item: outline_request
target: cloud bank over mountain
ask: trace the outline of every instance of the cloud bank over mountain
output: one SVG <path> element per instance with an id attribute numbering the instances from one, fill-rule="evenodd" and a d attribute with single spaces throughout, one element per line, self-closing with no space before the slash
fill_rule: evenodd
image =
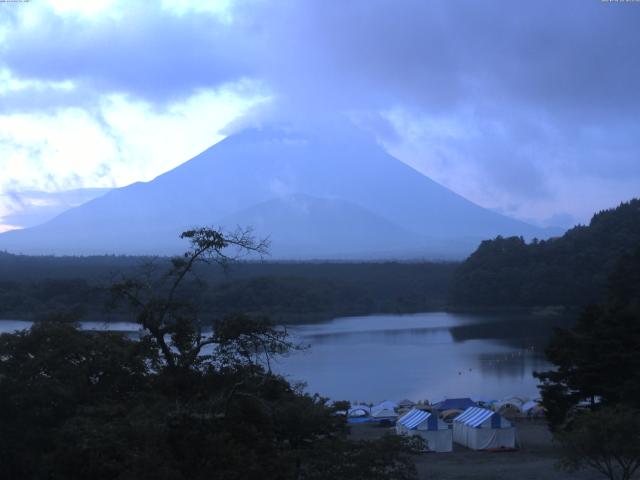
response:
<path id="1" fill-rule="evenodd" d="M 3 221 L 0 225 L 0 233 L 14 229 L 27 228 L 42 224 L 50 220 L 69 209 L 83 204 L 106 193 L 111 189 L 103 188 L 88 188 L 84 189 L 69 190 L 57 192 L 28 191 L 18 192 L 10 192 L 0 195 L 0 204 L 7 206 L 7 211 L 2 214 Z"/>
<path id="2" fill-rule="evenodd" d="M 640 127 L 637 121 L 640 99 L 634 92 L 640 78 L 640 8 L 632 2 L 536 1 L 515 4 L 511 2 L 354 0 L 349 2 L 240 0 L 219 2 L 189 1 L 138 2 L 114 0 L 90 2 L 50 1 L 2 5 L 0 65 L 4 81 L 0 91 L 0 163 L 7 173 L 0 189 L 59 189 L 121 186 L 136 180 L 147 180 L 183 161 L 223 136 L 225 125 L 244 116 L 243 125 L 285 120 L 296 125 L 317 117 L 345 114 L 372 132 L 397 157 L 450 188 L 484 206 L 539 220 L 556 215 L 568 215 L 584 221 L 592 212 L 637 195 L 640 182 Z M 22 120 L 39 132 L 28 136 L 23 129 L 9 128 Z M 164 152 L 147 130 L 163 137 Z M 57 140 L 71 130 L 77 142 Z"/>
<path id="3" fill-rule="evenodd" d="M 370 136 L 354 128 L 333 124 L 321 130 L 317 125 L 310 131 L 276 128 L 248 129 L 230 136 L 189 161 L 149 182 L 116 189 L 68 211 L 41 225 L 0 235 L 0 249 L 29 254 L 179 254 L 185 245 L 178 237 L 181 232 L 191 228 L 208 225 L 228 231 L 251 226 L 257 238 L 270 238 L 273 259 L 458 259 L 472 252 L 481 240 L 501 234 L 541 238 L 553 233 L 479 207 L 442 186 L 386 153 Z"/>

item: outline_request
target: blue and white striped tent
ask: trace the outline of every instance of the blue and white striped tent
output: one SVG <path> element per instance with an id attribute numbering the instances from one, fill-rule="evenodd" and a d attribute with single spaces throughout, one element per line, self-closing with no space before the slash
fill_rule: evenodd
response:
<path id="1" fill-rule="evenodd" d="M 492 419 L 492 424 L 497 421 L 499 422 L 501 417 L 496 412 L 486 409 L 479 407 L 470 407 L 462 413 L 455 418 L 454 417 L 454 422 L 461 422 L 465 424 L 473 427 L 477 427 L 490 418 Z"/>
<path id="2" fill-rule="evenodd" d="M 428 449 L 437 452 L 448 452 L 452 451 L 452 432 L 446 423 L 439 419 L 437 415 L 430 412 L 416 409 L 412 409 L 397 420 L 396 425 L 396 433 L 403 435 L 419 435 L 425 440 Z"/>
<path id="3" fill-rule="evenodd" d="M 453 438 L 455 442 L 472 449 L 478 450 L 503 447 L 510 448 L 515 448 L 515 430 L 510 422 L 494 411 L 478 407 L 472 407 L 467 409 L 453 420 Z"/>
<path id="4" fill-rule="evenodd" d="M 412 409 L 401 417 L 396 423 L 407 430 L 417 429 L 419 427 L 424 430 L 437 430 L 437 417 L 431 414 L 430 412 L 416 409 Z"/>

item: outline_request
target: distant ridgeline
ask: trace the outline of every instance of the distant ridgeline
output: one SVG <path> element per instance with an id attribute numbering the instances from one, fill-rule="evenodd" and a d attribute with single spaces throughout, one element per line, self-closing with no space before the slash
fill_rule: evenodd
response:
<path id="1" fill-rule="evenodd" d="M 588 226 L 576 226 L 561 237 L 527 243 L 520 237 L 499 238 L 483 241 L 477 250 L 459 266 L 453 277 L 451 288 L 451 303 L 456 306 L 520 306 L 524 307 L 558 305 L 579 306 L 602 301 L 606 294 L 607 277 L 614 269 L 622 256 L 630 253 L 640 245 L 640 199 L 634 199 L 613 209 L 602 211 L 594 215 Z"/>
<path id="2" fill-rule="evenodd" d="M 447 300 L 448 288 L 455 264 L 419 262 L 414 263 L 384 262 L 359 263 L 355 262 L 275 263 L 242 262 L 231 265 L 226 275 L 213 266 L 198 271 L 198 276 L 205 284 L 187 286 L 188 296 L 196 295 L 203 318 L 220 316 L 239 311 L 269 316 L 275 321 L 297 323 L 327 319 L 337 316 L 378 313 L 410 313 L 444 308 Z M 152 261 L 151 257 L 103 256 L 80 257 L 22 256 L 0 252 L 0 319 L 40 319 L 55 313 L 70 314 L 84 320 L 125 320 L 125 311 L 117 310 L 106 315 L 105 305 L 109 298 L 107 287 L 121 274 L 131 276 L 146 262 Z M 160 258 L 153 260 L 161 273 L 168 259 Z"/>

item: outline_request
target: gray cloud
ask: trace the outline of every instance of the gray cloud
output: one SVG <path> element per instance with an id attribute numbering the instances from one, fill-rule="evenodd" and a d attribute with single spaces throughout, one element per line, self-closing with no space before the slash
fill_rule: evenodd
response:
<path id="1" fill-rule="evenodd" d="M 118 92 L 127 93 L 149 100 L 161 102 L 188 95 L 195 89 L 224 83 L 252 73 L 252 65 L 244 60 L 244 36 L 236 34 L 212 15 L 190 15 L 176 16 L 166 11 L 150 8 L 148 4 L 133 3 L 120 18 L 105 17 L 95 20 L 74 16 L 48 16 L 48 22 L 36 29 L 24 24 L 15 26 L 2 52 L 2 62 L 20 77 L 52 81 L 72 80 L 88 89 L 94 89 L 100 92 Z"/>
<path id="2" fill-rule="evenodd" d="M 639 35 L 640 7 L 574 0 L 560 3 L 548 0 L 515 3 L 504 1 L 434 1 L 350 0 L 346 2 L 238 0 L 233 8 L 233 23 L 222 22 L 215 16 L 196 12 L 179 15 L 141 3 L 127 3 L 121 18 L 105 17 L 94 22 L 80 17 L 49 16 L 45 25 L 35 30 L 16 23 L 2 52 L 2 61 L 18 75 L 31 78 L 85 82 L 103 91 L 121 91 L 158 101 L 186 94 L 196 88 L 215 86 L 246 76 L 263 78 L 282 96 L 307 108 L 323 106 L 335 109 L 376 109 L 398 104 L 435 111 L 469 103 L 523 105 L 588 121 L 634 114 L 640 103 L 640 97 L 632 94 L 640 77 Z"/>
<path id="3" fill-rule="evenodd" d="M 0 62 L 20 77 L 50 80 L 73 80 L 79 86 L 78 95 L 60 93 L 57 102 L 81 102 L 83 91 L 87 96 L 120 91 L 161 105 L 200 88 L 213 87 L 245 77 L 263 80 L 279 100 L 267 115 L 296 121 L 349 111 L 390 144 L 416 143 L 434 158 L 439 157 L 438 167 L 455 172 L 461 162 L 473 165 L 486 189 L 485 198 L 502 191 L 520 203 L 553 197 L 548 181 L 554 176 L 619 178 L 640 177 L 640 139 L 638 122 L 640 96 L 636 92 L 640 79 L 640 4 L 576 0 L 565 1 L 539 0 L 529 2 L 416 0 L 279 1 L 240 0 L 234 4 L 230 24 L 212 15 L 188 13 L 178 16 L 142 3 L 127 3 L 120 19 L 103 18 L 94 23 L 75 17 L 50 17 L 45 27 L 36 31 L 15 24 L 0 54 Z M 427 131 L 416 139 L 407 131 L 390 125 L 379 112 L 391 109 L 405 111 L 420 124 L 420 119 L 447 116 L 476 131 L 474 137 L 452 136 Z M 33 107 L 47 99 L 13 97 L 6 108 Z M 449 185 L 464 192 L 465 178 Z"/>
<path id="4" fill-rule="evenodd" d="M 7 224 L 16 227 L 25 228 L 41 224 L 51 219 L 69 208 L 80 205 L 92 199 L 107 193 L 110 189 L 90 188 L 86 189 L 65 190 L 58 192 L 24 191 L 20 192 L 10 191 L 0 195 L 0 207 L 7 211 L 0 219 L 0 224 Z"/>
<path id="5" fill-rule="evenodd" d="M 472 181 L 486 193 L 473 199 L 486 204 L 503 193 L 519 204 L 553 198 L 553 176 L 624 178 L 635 175 L 640 183 L 640 136 L 637 131 L 640 96 L 633 93 L 640 79 L 640 6 L 578 1 L 492 2 L 406 2 L 355 0 L 347 2 L 290 2 L 275 12 L 269 7 L 259 17 L 267 20 L 261 67 L 275 90 L 286 96 L 280 105 L 287 114 L 302 117 L 332 110 L 380 111 L 394 106 L 417 118 L 453 117 L 477 132 L 472 138 L 443 135 L 432 131 L 417 139 L 424 155 L 440 156 L 438 167 L 449 172 L 424 169 L 437 178 L 454 176 L 460 164 L 472 164 L 476 179 L 456 178 L 447 184 L 467 194 L 466 183 Z M 368 123 L 389 144 L 417 141 L 403 129 L 392 134 L 373 114 Z M 628 188 L 620 192 L 621 199 L 630 192 Z"/>
<path id="6" fill-rule="evenodd" d="M 78 87 L 68 90 L 64 90 L 45 86 L 40 88 L 28 87 L 15 91 L 11 91 L 0 95 L 0 112 L 5 114 L 10 113 L 39 113 L 51 111 L 62 107 L 71 106 L 84 106 L 94 103 L 99 93 L 95 90 Z"/>
<path id="7" fill-rule="evenodd" d="M 618 8 L 597 2 L 572 1 L 564 2 L 541 1 L 512 3 L 504 1 L 482 2 L 462 1 L 408 2 L 354 0 L 347 2 L 286 2 L 276 11 L 269 5 L 259 15 L 267 32 L 261 57 L 265 61 L 261 69 L 288 95 L 338 106 L 353 108 L 383 107 L 395 102 L 433 110 L 452 107 L 472 101 L 481 105 L 508 102 L 575 116 L 611 114 L 617 116 L 638 106 L 640 98 L 629 98 L 640 75 L 640 58 L 636 55 L 640 42 L 637 26 L 640 19 L 640 9 L 633 6 Z"/>

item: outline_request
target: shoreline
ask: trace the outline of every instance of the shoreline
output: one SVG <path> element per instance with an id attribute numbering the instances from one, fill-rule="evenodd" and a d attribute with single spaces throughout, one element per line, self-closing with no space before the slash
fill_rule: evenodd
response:
<path id="1" fill-rule="evenodd" d="M 319 323 L 327 323 L 338 318 L 395 315 L 415 315 L 423 313 L 449 313 L 453 314 L 502 315 L 514 314 L 547 317 L 560 317 L 579 313 L 583 307 L 575 306 L 555 305 L 526 307 L 520 306 L 458 306 L 441 304 L 443 305 L 435 305 L 431 308 L 399 310 L 393 311 L 337 311 L 329 312 L 281 313 L 250 311 L 244 311 L 247 315 L 264 316 L 272 320 L 274 324 L 286 326 L 304 325 Z M 133 317 L 129 313 L 94 311 L 92 312 L 82 312 L 78 319 L 79 322 L 87 321 L 105 323 L 131 322 Z M 44 320 L 46 315 L 41 312 L 26 312 L 15 311 L 4 314 L 0 321 L 28 321 L 36 323 Z M 229 312 L 217 312 L 207 316 L 206 321 L 224 317 Z"/>

